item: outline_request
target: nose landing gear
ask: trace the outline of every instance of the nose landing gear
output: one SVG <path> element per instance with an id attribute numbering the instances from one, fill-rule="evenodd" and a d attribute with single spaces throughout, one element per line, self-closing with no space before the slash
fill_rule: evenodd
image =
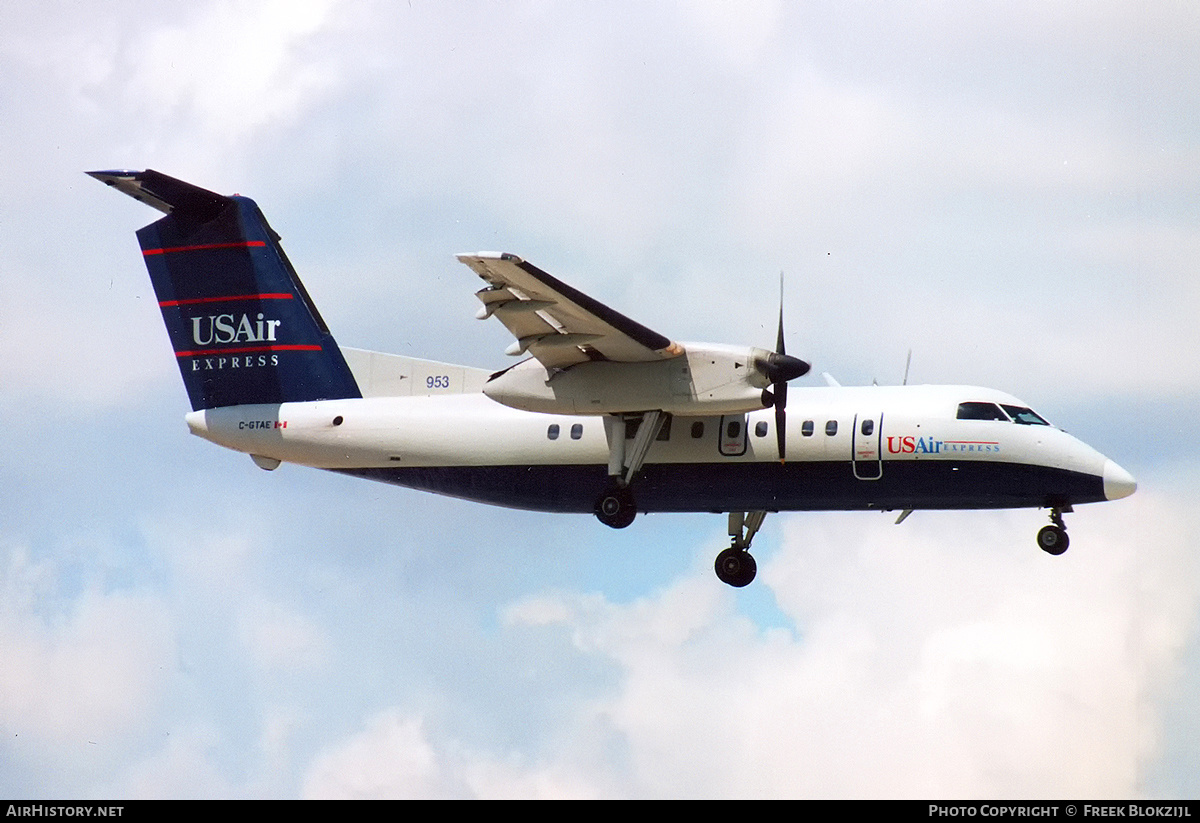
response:
<path id="1" fill-rule="evenodd" d="M 748 550 L 766 515 L 766 511 L 754 511 L 750 512 L 729 512 L 729 534 L 731 538 L 731 546 L 718 554 L 714 566 L 715 573 L 721 581 L 729 585 L 740 588 L 749 584 L 755 578 L 757 569 L 756 562 Z"/>
<path id="2" fill-rule="evenodd" d="M 721 581 L 731 586 L 741 588 L 751 583 L 756 575 L 756 560 L 744 549 L 731 547 L 719 553 L 714 564 L 715 572 Z"/>
<path id="3" fill-rule="evenodd" d="M 1047 553 L 1056 556 L 1063 554 L 1069 548 L 1069 538 L 1061 515 L 1072 510 L 1070 506 L 1052 508 L 1050 516 L 1052 524 L 1044 527 L 1038 532 L 1037 539 L 1038 546 Z"/>

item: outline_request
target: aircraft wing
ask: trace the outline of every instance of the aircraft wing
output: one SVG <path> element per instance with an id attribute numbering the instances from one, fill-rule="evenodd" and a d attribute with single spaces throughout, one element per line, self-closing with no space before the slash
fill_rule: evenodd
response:
<path id="1" fill-rule="evenodd" d="M 476 294 L 484 305 L 477 316 L 482 319 L 495 315 L 517 339 L 506 351 L 509 355 L 531 354 L 548 369 L 561 369 L 590 360 L 606 360 L 620 362 L 644 362 L 674 357 L 684 351 L 679 345 L 584 294 L 516 256 L 505 253 L 482 252 L 474 254 L 462 254 L 457 257 L 489 284 Z"/>

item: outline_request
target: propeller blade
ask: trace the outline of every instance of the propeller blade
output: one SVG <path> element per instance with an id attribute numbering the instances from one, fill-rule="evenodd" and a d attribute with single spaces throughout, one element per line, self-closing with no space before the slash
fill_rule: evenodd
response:
<path id="1" fill-rule="evenodd" d="M 787 382 L 781 382 L 774 387 L 775 401 L 774 407 L 775 413 L 775 421 L 779 459 L 781 464 L 785 462 L 786 448 L 786 414 Z"/>
<path id="2" fill-rule="evenodd" d="M 765 376 L 768 382 L 772 384 L 773 390 L 778 388 L 778 385 L 807 374 L 811 367 L 809 363 L 786 354 L 785 345 L 783 305 L 783 272 L 780 276 L 780 304 L 776 342 L 776 351 L 755 359 L 754 364 L 758 371 Z"/>
<path id="3" fill-rule="evenodd" d="M 776 352 L 768 358 L 768 367 L 765 371 L 773 384 L 773 391 L 776 401 L 774 406 L 778 453 L 781 464 L 785 463 L 787 381 L 805 374 L 810 368 L 809 364 L 786 355 L 784 327 L 784 272 L 780 271 L 780 296 L 776 346 Z"/>
<path id="4" fill-rule="evenodd" d="M 784 275 L 781 269 L 780 276 L 780 305 L 777 331 L 776 352 L 782 355 L 785 354 L 784 325 L 783 308 L 784 293 L 783 291 L 784 285 Z"/>

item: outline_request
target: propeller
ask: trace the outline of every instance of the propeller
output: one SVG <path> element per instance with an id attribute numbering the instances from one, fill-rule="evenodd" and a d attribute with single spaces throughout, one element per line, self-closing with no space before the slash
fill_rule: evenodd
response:
<path id="1" fill-rule="evenodd" d="M 779 458 L 781 463 L 785 462 L 786 430 L 786 410 L 788 381 L 806 374 L 810 369 L 810 364 L 797 358 L 787 355 L 785 349 L 783 307 L 783 272 L 780 276 L 780 305 L 776 344 L 776 351 L 756 361 L 756 366 L 771 384 L 771 388 L 764 392 L 764 405 L 773 405 L 775 412 L 775 421 Z"/>

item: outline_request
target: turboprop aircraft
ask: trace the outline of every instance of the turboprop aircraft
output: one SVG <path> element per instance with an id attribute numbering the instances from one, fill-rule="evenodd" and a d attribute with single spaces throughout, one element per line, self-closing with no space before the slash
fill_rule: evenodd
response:
<path id="1" fill-rule="evenodd" d="M 589 512 L 614 529 L 628 527 L 638 512 L 727 512 L 731 545 L 716 557 L 716 575 L 731 586 L 746 586 L 757 573 L 749 548 L 767 512 L 795 510 L 896 510 L 898 523 L 916 509 L 1048 508 L 1051 522 L 1037 533 L 1038 546 L 1054 556 L 1068 549 L 1063 515 L 1078 504 L 1124 498 L 1137 488 L 1133 477 L 1112 460 L 1048 422 L 1015 397 L 990 389 L 965 386 L 842 387 L 835 384 L 795 389 L 789 402 L 788 382 L 809 372 L 809 363 L 785 353 L 782 306 L 774 351 L 746 346 L 680 343 L 647 328 L 512 254 L 485 252 L 457 256 L 483 281 L 478 319 L 497 318 L 515 337 L 506 354 L 525 358 L 499 372 L 338 346 L 258 206 L 249 198 L 221 195 L 150 170 L 90 172 L 91 176 L 167 214 L 136 233 L 193 410 L 185 419 L 193 434 L 247 455 L 267 471 L 288 462 L 496 505 L 550 512 Z"/>

